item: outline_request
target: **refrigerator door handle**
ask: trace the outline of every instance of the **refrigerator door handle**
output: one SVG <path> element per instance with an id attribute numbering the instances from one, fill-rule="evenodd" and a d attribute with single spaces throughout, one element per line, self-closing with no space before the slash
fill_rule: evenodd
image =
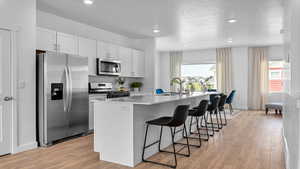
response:
<path id="1" fill-rule="evenodd" d="M 68 70 L 66 66 L 64 69 L 65 77 L 66 84 L 65 82 L 66 93 L 65 95 L 66 97 L 65 96 L 63 100 L 64 104 L 64 112 L 67 112 L 68 110 L 69 96 L 69 81 Z"/>
<path id="2" fill-rule="evenodd" d="M 70 112 L 72 103 L 73 91 L 72 86 L 73 88 L 72 83 L 72 76 L 70 67 L 68 65 L 67 69 L 68 67 L 68 79 L 69 77 L 68 82 L 69 80 L 68 85 L 69 90 L 67 91 L 69 91 L 68 100 L 68 110 L 66 111 Z"/>

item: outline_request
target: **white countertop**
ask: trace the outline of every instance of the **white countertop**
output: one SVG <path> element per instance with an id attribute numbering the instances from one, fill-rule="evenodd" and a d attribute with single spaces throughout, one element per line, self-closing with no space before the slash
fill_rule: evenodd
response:
<path id="1" fill-rule="evenodd" d="M 119 98 L 108 99 L 104 101 L 105 102 L 118 102 L 134 104 L 145 105 L 150 105 L 163 103 L 168 102 L 176 101 L 181 100 L 198 97 L 201 97 L 209 95 L 211 93 L 204 93 L 198 92 L 200 93 L 195 93 L 188 95 L 150 95 L 134 96 Z M 94 99 L 96 100 L 92 100 L 92 102 L 103 102 L 103 101 L 104 100 L 100 100 Z"/>

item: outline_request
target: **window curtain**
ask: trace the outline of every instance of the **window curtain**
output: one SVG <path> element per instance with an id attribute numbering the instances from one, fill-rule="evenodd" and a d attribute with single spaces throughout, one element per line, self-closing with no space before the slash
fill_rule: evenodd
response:
<path id="1" fill-rule="evenodd" d="M 253 48 L 249 48 L 248 55 L 249 59 L 248 76 L 248 108 L 254 110 L 263 110 L 264 106 L 267 102 L 269 86 L 268 67 L 268 56 L 267 51 L 268 51 L 266 47 L 257 47 Z"/>
<path id="2" fill-rule="evenodd" d="M 175 52 L 170 52 L 170 80 L 171 80 L 176 77 L 180 77 L 181 75 L 181 68 L 183 53 L 182 51 L 173 51 Z M 171 91 L 176 91 L 178 87 L 178 85 L 176 84 L 172 85 L 171 86 Z"/>
<path id="3" fill-rule="evenodd" d="M 216 49 L 216 63 L 217 61 L 216 67 L 217 83 L 217 87 L 219 91 L 225 93 L 229 93 L 232 89 L 233 76 L 232 67 L 232 55 L 231 48 L 218 48 L 220 49 Z"/>

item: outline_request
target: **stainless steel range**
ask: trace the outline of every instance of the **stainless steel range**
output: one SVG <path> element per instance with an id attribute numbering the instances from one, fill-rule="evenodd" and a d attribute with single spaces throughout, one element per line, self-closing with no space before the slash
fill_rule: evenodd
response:
<path id="1" fill-rule="evenodd" d="M 107 98 L 111 98 L 126 97 L 130 96 L 130 92 L 128 91 L 115 91 L 114 92 L 112 83 L 90 83 L 89 86 L 89 93 L 92 94 L 107 94 Z"/>

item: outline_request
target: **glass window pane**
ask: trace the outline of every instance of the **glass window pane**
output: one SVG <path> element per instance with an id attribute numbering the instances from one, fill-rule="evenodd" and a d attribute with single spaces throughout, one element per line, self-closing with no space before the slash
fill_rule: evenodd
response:
<path id="1" fill-rule="evenodd" d="M 216 88 L 216 64 L 194 64 L 190 65 L 182 65 L 181 68 L 181 76 L 186 78 L 188 77 L 192 77 L 195 81 L 193 84 L 195 91 L 200 91 L 202 90 L 201 86 L 199 82 L 200 79 L 204 79 L 212 76 L 213 77 L 209 82 L 209 88 Z"/>
<path id="2" fill-rule="evenodd" d="M 269 92 L 273 93 L 276 92 L 282 92 L 283 90 L 283 76 L 284 62 L 282 61 L 270 61 L 269 64 Z"/>

